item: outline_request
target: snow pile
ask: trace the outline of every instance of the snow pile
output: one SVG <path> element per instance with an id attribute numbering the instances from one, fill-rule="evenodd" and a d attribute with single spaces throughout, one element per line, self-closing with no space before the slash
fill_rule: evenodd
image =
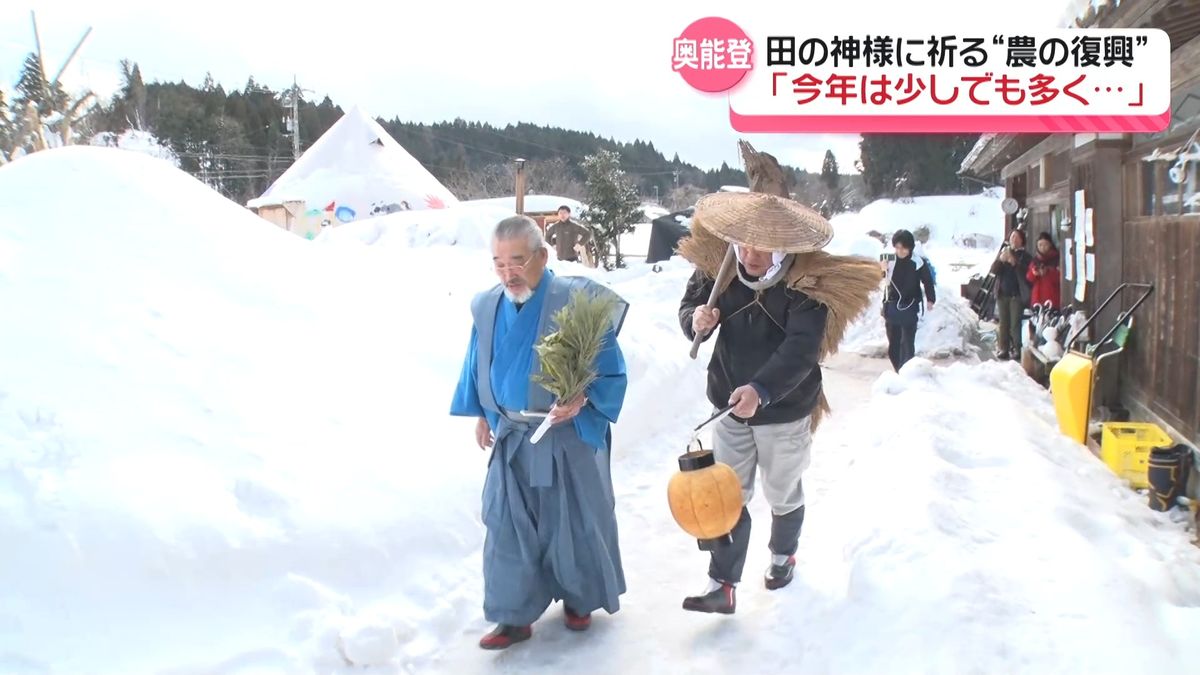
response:
<path id="1" fill-rule="evenodd" d="M 446 414 L 469 336 L 469 299 L 495 282 L 487 250 L 450 246 L 315 246 L 264 221 L 162 161 L 137 153 L 76 146 L 38 153 L 0 169 L 0 315 L 0 496 L 0 538 L 5 544 L 0 603 L 0 672 L 245 672 L 349 672 L 347 663 L 422 669 L 480 621 L 479 499 L 487 456 L 471 444 L 472 423 Z M 627 400 L 644 411 L 665 384 L 687 370 L 698 384 L 704 363 L 680 359 L 660 364 L 663 340 L 687 349 L 673 318 L 686 268 L 647 279 L 648 270 L 628 272 L 614 287 L 632 302 L 626 358 L 635 380 Z M 617 438 L 667 425 L 670 420 L 633 412 Z M 72 199 L 45 199 L 63 180 L 77 189 Z M 481 209 L 477 230 L 494 225 L 494 216 Z"/>
<path id="2" fill-rule="evenodd" d="M 983 271 L 993 260 L 1004 235 L 1004 216 L 1000 206 L 1004 195 L 992 189 L 977 195 L 916 197 L 910 202 L 884 199 L 871 202 L 860 211 L 839 214 L 830 219 L 836 233 L 828 250 L 845 254 L 853 253 L 877 258 L 879 253 L 891 251 L 890 234 L 903 228 L 916 233 L 923 229 L 929 231 L 929 239 L 920 247 L 937 269 L 939 283 L 956 286 L 967 282 L 971 275 Z M 885 240 L 876 239 L 873 233 L 884 236 Z M 960 292 L 954 287 L 955 296 Z"/>
<path id="3" fill-rule="evenodd" d="M 669 214 L 671 211 L 657 204 L 651 203 L 644 203 L 640 206 L 646 222 L 648 223 L 657 218 L 665 216 Z"/>
<path id="4" fill-rule="evenodd" d="M 1003 196 L 990 191 L 978 195 L 914 197 L 911 202 L 883 199 L 872 202 L 857 212 L 849 212 L 836 215 L 830 220 L 835 229 L 835 238 L 861 236 L 873 231 L 889 235 L 900 228 L 915 232 L 920 228 L 929 229 L 929 246 L 940 247 L 959 245 L 973 235 L 982 235 L 999 244 L 1003 236 L 1004 216 L 1000 206 Z M 991 248 L 989 244 L 981 248 Z"/>
<path id="5" fill-rule="evenodd" d="M 572 218 L 578 221 L 585 206 L 582 202 L 570 198 L 553 195 L 530 194 L 525 196 L 523 203 L 525 213 L 556 213 L 558 208 L 563 205 L 570 207 Z M 479 205 L 504 208 L 511 213 L 515 213 L 516 207 L 515 197 L 499 197 L 462 201 L 466 205 Z"/>
<path id="6" fill-rule="evenodd" d="M 179 160 L 173 151 L 159 140 L 151 133 L 135 129 L 129 129 L 118 135 L 111 132 L 104 132 L 94 135 L 90 142 L 91 146 L 112 147 L 143 153 L 170 162 L 173 166 L 179 167 Z"/>
<path id="7" fill-rule="evenodd" d="M 805 626 L 792 650 L 803 659 L 795 667 L 807 672 L 1052 672 L 1065 673 L 1182 672 L 1192 670 L 1200 655 L 1200 551 L 1181 536 L 1182 526 L 1147 508 L 1145 498 L 1124 487 L 1096 457 L 1058 433 L 1047 394 L 1011 363 L 937 368 L 918 358 L 898 374 L 884 373 L 861 417 L 872 421 L 855 427 L 838 462 L 844 466 L 838 489 L 817 502 L 820 516 L 805 524 L 803 606 L 786 614 L 790 624 Z"/>
<path id="8" fill-rule="evenodd" d="M 919 322 L 914 346 L 918 356 L 935 359 L 976 354 L 979 335 L 978 318 L 971 309 L 968 301 L 958 296 L 958 289 L 939 284 L 937 288 L 937 301 L 932 310 L 925 310 Z M 883 290 L 873 294 L 868 311 L 848 328 L 840 346 L 841 350 L 869 357 L 886 358 L 888 343 L 884 321 L 881 315 Z"/>
<path id="9" fill-rule="evenodd" d="M 323 210 L 332 203 L 335 215 L 343 222 L 400 211 L 445 208 L 459 202 L 445 187 L 374 120 L 356 107 L 348 112 L 323 135 L 258 198 L 250 201 L 247 206 L 255 207 L 281 203 L 288 200 L 303 200 L 308 210 Z"/>
<path id="10" fill-rule="evenodd" d="M 491 230 L 497 222 L 514 214 L 498 206 L 463 203 L 444 209 L 401 212 L 357 221 L 323 229 L 314 241 L 336 245 L 351 242 L 373 245 L 406 247 L 459 246 L 475 249 L 490 247 Z"/>

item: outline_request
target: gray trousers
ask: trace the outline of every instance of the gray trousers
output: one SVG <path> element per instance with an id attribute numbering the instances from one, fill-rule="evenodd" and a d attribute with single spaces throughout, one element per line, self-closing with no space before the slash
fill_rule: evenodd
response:
<path id="1" fill-rule="evenodd" d="M 804 495 L 801 476 L 811 462 L 811 418 L 807 417 L 797 422 L 756 426 L 744 425 L 727 417 L 719 422 L 714 431 L 714 454 L 717 461 L 727 464 L 736 472 L 741 482 L 744 504 L 748 505 L 754 493 L 756 473 L 760 470 L 762 490 L 772 510 L 772 527 L 769 548 L 773 554 L 792 556 L 796 551 L 804 514 Z M 712 551 L 709 574 L 713 579 L 734 583 L 741 580 L 748 547 L 751 521 L 748 509 L 744 506 L 739 520 L 732 531 L 732 545 Z"/>

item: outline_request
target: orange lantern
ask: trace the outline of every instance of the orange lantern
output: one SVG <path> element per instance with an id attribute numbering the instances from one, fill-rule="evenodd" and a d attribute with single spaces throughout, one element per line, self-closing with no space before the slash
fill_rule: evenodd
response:
<path id="1" fill-rule="evenodd" d="M 694 449 L 678 457 L 679 470 L 668 483 L 668 500 L 673 517 L 679 526 L 697 539 L 700 550 L 710 551 L 732 542 L 731 531 L 739 520 L 743 505 L 741 484 L 735 472 L 729 465 L 717 462 L 712 451 L 703 449 L 696 440 Z"/>

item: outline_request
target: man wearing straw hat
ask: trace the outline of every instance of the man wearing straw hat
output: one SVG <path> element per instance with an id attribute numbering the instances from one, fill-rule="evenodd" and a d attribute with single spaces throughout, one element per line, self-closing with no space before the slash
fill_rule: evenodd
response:
<path id="1" fill-rule="evenodd" d="M 878 266 L 870 260 L 832 256 L 819 251 L 833 238 L 832 226 L 816 212 L 790 199 L 763 193 L 715 193 L 702 198 L 695 207 L 692 236 L 680 246 L 680 253 L 697 265 L 682 298 L 679 315 L 684 334 L 695 342 L 717 336 L 708 370 L 707 397 L 718 410 L 731 406 L 733 411 L 718 422 L 713 431 L 714 457 L 734 469 L 742 484 L 744 506 L 752 499 L 756 473 L 761 473 L 762 490 L 771 508 L 770 562 L 763 578 L 767 590 L 778 590 L 791 582 L 806 503 L 801 476 L 809 465 L 813 429 L 828 406 L 823 396 L 820 360 L 834 351 L 846 324 L 865 309 L 870 292 L 879 286 Z M 735 588 L 742 578 L 752 521 L 746 506 L 731 534 L 732 544 L 711 551 L 706 591 L 683 600 L 684 610 L 731 615 L 736 610 Z"/>

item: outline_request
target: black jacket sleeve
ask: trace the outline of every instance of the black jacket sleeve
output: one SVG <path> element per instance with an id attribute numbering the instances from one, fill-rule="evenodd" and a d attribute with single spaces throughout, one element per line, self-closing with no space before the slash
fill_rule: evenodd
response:
<path id="1" fill-rule="evenodd" d="M 751 380 L 767 390 L 767 401 L 776 401 L 787 396 L 809 376 L 818 362 L 820 348 L 824 337 L 828 313 L 827 307 L 798 293 L 790 304 L 785 329 L 785 339 Z"/>
<path id="2" fill-rule="evenodd" d="M 685 337 L 689 340 L 694 340 L 695 334 L 692 328 L 692 317 L 696 309 L 706 305 L 715 282 L 697 270 L 689 280 L 680 304 L 679 315 L 680 324 Z M 703 338 L 706 342 L 716 331 L 715 329 Z M 718 326 L 720 322 L 724 317 L 719 317 Z"/>
<path id="3" fill-rule="evenodd" d="M 920 282 L 924 286 L 926 299 L 930 302 L 936 302 L 936 294 L 934 282 L 928 264 L 921 266 L 919 273 Z"/>

